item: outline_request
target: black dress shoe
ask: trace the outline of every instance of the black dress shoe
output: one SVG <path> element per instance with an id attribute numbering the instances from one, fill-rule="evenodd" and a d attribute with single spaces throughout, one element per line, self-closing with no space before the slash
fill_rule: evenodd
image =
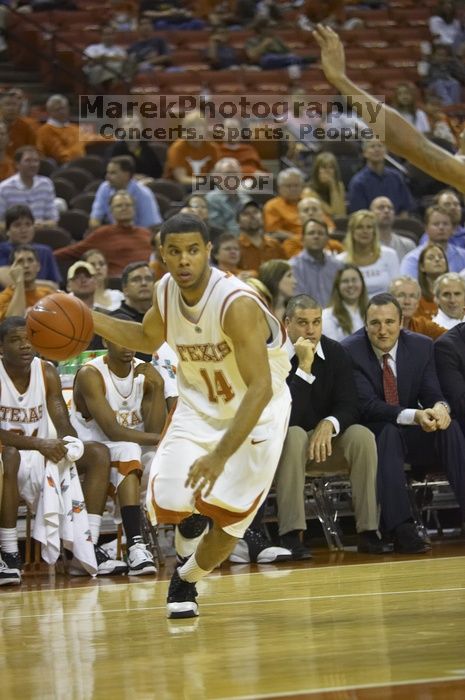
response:
<path id="1" fill-rule="evenodd" d="M 309 548 L 304 545 L 300 539 L 299 530 L 294 530 L 285 534 L 280 537 L 280 541 L 281 545 L 292 552 L 292 560 L 303 560 L 312 558 L 312 554 Z"/>
<path id="2" fill-rule="evenodd" d="M 407 554 L 424 553 L 431 548 L 418 534 L 417 530 L 413 522 L 409 522 L 407 521 L 397 526 L 394 531 L 394 551 L 398 553 Z"/>
<path id="3" fill-rule="evenodd" d="M 359 553 L 376 554 L 385 554 L 391 552 L 393 548 L 392 545 L 380 539 L 375 531 L 362 531 L 358 536 L 357 550 Z"/>

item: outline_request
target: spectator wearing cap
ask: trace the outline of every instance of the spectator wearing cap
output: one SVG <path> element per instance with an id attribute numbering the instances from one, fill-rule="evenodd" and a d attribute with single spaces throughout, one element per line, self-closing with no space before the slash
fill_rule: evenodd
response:
<path id="1" fill-rule="evenodd" d="M 281 259 L 285 257 L 281 244 L 276 240 L 264 233 L 264 225 L 263 214 L 261 208 L 254 200 L 245 203 L 239 211 L 237 217 L 239 232 L 240 259 L 238 265 L 239 269 L 244 270 L 253 270 L 258 271 L 261 264 L 269 260 L 276 259 Z"/>
<path id="2" fill-rule="evenodd" d="M 234 158 L 222 158 L 216 164 L 213 171 L 214 174 L 224 176 L 224 187 L 215 189 L 206 194 L 206 200 L 208 205 L 209 215 L 208 219 L 210 223 L 226 232 L 232 233 L 236 235 L 239 234 L 239 225 L 237 219 L 237 214 L 241 210 L 245 203 L 250 201 L 251 197 L 239 188 L 233 189 L 238 178 L 241 174 L 241 167 L 239 161 Z M 228 176 L 231 176 L 231 186 L 228 185 Z"/>
<path id="3" fill-rule="evenodd" d="M 96 270 L 92 264 L 83 260 L 78 260 L 68 269 L 67 276 L 67 290 L 70 295 L 78 298 L 91 309 L 94 308 L 95 296 L 97 284 Z M 94 335 L 90 343 L 87 348 L 89 350 L 103 349 L 103 343 L 100 336 Z"/>
<path id="4" fill-rule="evenodd" d="M 0 209 L 1 229 L 5 228 L 3 222 L 6 210 L 13 205 L 23 204 L 29 206 L 33 214 L 36 227 L 56 226 L 58 219 L 58 211 L 55 200 L 55 189 L 52 180 L 48 177 L 38 175 L 40 160 L 36 147 L 25 146 L 20 148 L 15 153 L 14 158 L 18 173 L 0 183 Z"/>
<path id="5" fill-rule="evenodd" d="M 110 210 L 115 223 L 99 227 L 79 242 L 60 248 L 54 251 L 55 256 L 59 261 L 70 262 L 80 259 L 85 252 L 92 249 L 98 249 L 104 256 L 108 265 L 108 275 L 113 278 L 121 275 L 126 265 L 132 262 L 150 259 L 151 251 L 150 239 L 152 233 L 146 228 L 134 225 L 134 203 L 130 194 L 125 190 L 119 190 L 110 199 Z"/>
<path id="6" fill-rule="evenodd" d="M 5 222 L 7 241 L 0 242 L 0 285 L 7 286 L 10 282 L 8 275 L 10 256 L 15 247 L 19 245 L 30 244 L 37 253 L 40 263 L 39 277 L 40 283 L 50 282 L 52 287 L 56 287 L 60 284 L 62 279 L 53 251 L 50 246 L 33 242 L 35 232 L 34 225 L 34 218 L 30 208 L 24 205 L 16 205 L 7 209 L 5 215 Z"/>
<path id="7" fill-rule="evenodd" d="M 9 273 L 13 283 L 0 292 L 0 320 L 13 316 L 26 316 L 28 310 L 41 299 L 54 291 L 50 286 L 41 286 L 36 283 L 37 277 L 40 267 L 40 261 L 36 250 L 30 245 L 19 245 L 11 252 Z"/>
<path id="8" fill-rule="evenodd" d="M 134 177 L 135 171 L 135 163 L 131 156 L 120 155 L 113 158 L 108 163 L 106 173 L 106 181 L 101 184 L 96 193 L 90 216 L 89 224 L 91 229 L 95 229 L 104 222 L 113 223 L 115 214 L 110 205 L 114 193 L 118 190 L 126 190 L 133 200 L 134 205 L 133 218 L 134 225 L 149 228 L 159 225 L 162 221 L 161 215 L 155 197 L 149 188 L 136 181 Z"/>

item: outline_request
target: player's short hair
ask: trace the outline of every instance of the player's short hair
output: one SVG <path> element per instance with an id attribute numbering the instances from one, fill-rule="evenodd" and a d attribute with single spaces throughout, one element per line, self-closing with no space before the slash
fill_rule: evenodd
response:
<path id="1" fill-rule="evenodd" d="M 290 298 L 288 302 L 285 310 L 284 317 L 291 320 L 295 314 L 297 309 L 321 309 L 322 307 L 321 303 L 309 295 L 304 294 L 300 294 Z"/>
<path id="2" fill-rule="evenodd" d="M 161 244 L 164 245 L 167 235 L 172 234 L 199 233 L 205 243 L 209 243 L 209 232 L 207 226 L 204 221 L 194 214 L 186 213 L 182 214 L 176 214 L 165 221 L 162 225 L 160 230 Z"/>
<path id="3" fill-rule="evenodd" d="M 19 252 L 24 251 L 31 252 L 34 256 L 37 261 L 40 262 L 38 252 L 32 245 L 28 244 L 21 244 L 12 249 L 9 258 L 9 263 L 11 266 L 14 262 L 16 257 Z"/>
<path id="4" fill-rule="evenodd" d="M 368 310 L 371 306 L 384 306 L 388 304 L 393 304 L 396 308 L 398 312 L 400 321 L 402 318 L 402 309 L 399 302 L 391 293 L 383 293 L 377 294 L 370 298 L 367 305 L 365 313 L 365 321 L 367 320 L 367 316 Z"/>
<path id="5" fill-rule="evenodd" d="M 153 276 L 153 272 L 151 269 L 148 261 L 134 261 L 136 262 L 129 263 L 123 270 L 121 277 L 121 287 L 123 288 L 127 284 L 129 276 L 132 272 L 143 267 L 148 267 Z"/>
<path id="6" fill-rule="evenodd" d="M 21 328 L 26 326 L 26 318 L 19 316 L 11 316 L 6 319 L 0 323 L 0 343 L 3 343 L 5 337 L 10 331 L 21 327 Z"/>
<path id="7" fill-rule="evenodd" d="M 22 218 L 27 218 L 34 224 L 34 217 L 32 212 L 30 208 L 26 205 L 18 204 L 19 205 L 14 205 L 8 208 L 5 213 L 5 227 L 7 231 L 13 223 Z"/>

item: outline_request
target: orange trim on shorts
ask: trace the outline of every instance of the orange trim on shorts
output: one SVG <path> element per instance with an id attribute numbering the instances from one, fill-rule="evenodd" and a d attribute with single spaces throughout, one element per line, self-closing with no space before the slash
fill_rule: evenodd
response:
<path id="1" fill-rule="evenodd" d="M 241 521 L 256 509 L 262 497 L 263 491 L 257 497 L 251 506 L 247 511 L 237 512 L 230 511 L 225 508 L 208 503 L 199 498 L 196 499 L 195 504 L 196 509 L 203 515 L 210 517 L 215 523 L 221 527 L 229 526 Z"/>
<path id="2" fill-rule="evenodd" d="M 193 511 L 188 512 L 174 511 L 162 508 L 157 503 L 155 498 L 154 487 L 155 478 L 152 479 L 150 486 L 151 490 L 151 502 L 156 516 L 157 524 L 177 524 L 191 515 Z"/>
<path id="3" fill-rule="evenodd" d="M 132 460 L 130 461 L 111 461 L 111 467 L 116 468 L 119 473 L 125 476 L 132 472 L 137 470 L 142 471 L 142 466 L 139 460 Z"/>

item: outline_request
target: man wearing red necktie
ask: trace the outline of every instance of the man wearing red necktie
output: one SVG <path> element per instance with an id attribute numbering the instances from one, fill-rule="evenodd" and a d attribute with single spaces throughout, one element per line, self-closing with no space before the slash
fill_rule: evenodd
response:
<path id="1" fill-rule="evenodd" d="M 344 339 L 342 343 L 350 355 L 360 403 L 362 422 L 375 433 L 378 452 L 378 489 L 383 527 L 393 538 L 395 551 L 406 553 L 420 553 L 427 550 L 427 546 L 417 533 L 412 518 L 411 508 L 406 487 L 404 464 L 420 465 L 426 471 L 445 471 L 462 511 L 462 522 L 465 514 L 465 467 L 463 463 L 465 440 L 457 422 L 450 417 L 450 409 L 443 396 L 436 373 L 431 338 L 402 329 L 402 310 L 396 298 L 389 294 L 378 294 L 370 299 L 366 313 L 364 328 Z"/>

